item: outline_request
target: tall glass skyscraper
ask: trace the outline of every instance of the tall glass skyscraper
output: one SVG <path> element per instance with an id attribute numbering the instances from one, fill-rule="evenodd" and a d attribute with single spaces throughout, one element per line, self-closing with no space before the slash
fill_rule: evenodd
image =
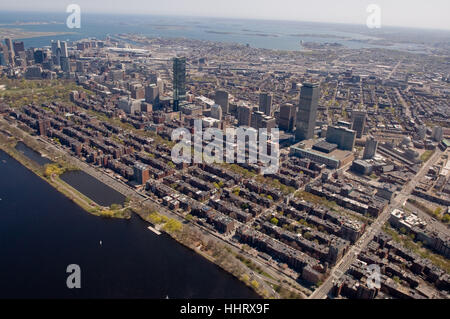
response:
<path id="1" fill-rule="evenodd" d="M 357 138 L 361 138 L 363 136 L 365 128 L 366 120 L 367 113 L 364 111 L 353 110 L 352 113 L 353 122 L 352 125 L 352 129 L 356 131 L 357 133 Z"/>
<path id="2" fill-rule="evenodd" d="M 316 118 L 319 96 L 320 89 L 318 84 L 312 83 L 304 83 L 301 89 L 301 93 L 300 97 L 298 113 L 297 112 L 296 130 L 295 134 L 296 140 L 300 141 L 310 139 L 314 137 L 314 130 L 316 122 Z"/>
<path id="3" fill-rule="evenodd" d="M 186 57 L 177 57 L 173 59 L 173 110 L 178 113 L 179 109 L 179 105 L 181 101 L 185 100 L 186 96 Z"/>
<path id="4" fill-rule="evenodd" d="M 272 116 L 272 101 L 273 97 L 272 94 L 266 93 L 261 93 L 259 99 L 259 111 L 263 112 L 264 114 L 268 116 Z"/>

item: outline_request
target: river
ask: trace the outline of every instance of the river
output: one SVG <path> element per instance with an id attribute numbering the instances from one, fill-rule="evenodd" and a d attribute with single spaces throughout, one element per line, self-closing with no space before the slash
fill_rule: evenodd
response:
<path id="1" fill-rule="evenodd" d="M 135 215 L 131 220 L 114 220 L 104 219 L 90 215 L 83 210 L 4 152 L 0 152 L 0 298 L 167 298 L 258 298 L 255 293 L 235 278 L 195 253 L 165 235 L 158 236 L 147 229 L 147 224 Z M 68 289 L 66 285 L 67 274 L 66 269 L 69 264 L 78 264 L 81 269 L 81 289 Z"/>

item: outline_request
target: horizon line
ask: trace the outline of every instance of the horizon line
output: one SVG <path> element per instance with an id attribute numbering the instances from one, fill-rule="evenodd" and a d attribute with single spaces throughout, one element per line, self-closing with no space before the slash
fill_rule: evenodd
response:
<path id="1" fill-rule="evenodd" d="M 366 25 L 361 23 L 351 22 L 324 21 L 304 20 L 299 20 L 276 18 L 250 17 L 241 17 L 219 16 L 213 15 L 209 16 L 203 15 L 195 15 L 171 13 L 131 13 L 109 12 L 88 11 L 84 13 L 81 14 L 93 15 L 92 14 L 104 15 L 129 16 L 142 16 L 177 17 L 191 18 L 210 19 L 240 20 L 266 21 L 285 22 L 299 22 L 306 23 L 329 24 L 333 24 L 355 26 L 366 27 Z M 377 32 L 382 31 L 383 28 L 390 28 L 413 29 L 429 31 L 439 31 L 450 32 L 450 27 L 447 29 L 433 27 L 396 25 L 385 24 L 379 29 L 367 29 L 371 32 Z M 16 10 L 6 10 L 1 12 L 4 13 L 58 13 L 62 15 L 66 15 L 69 13 L 59 11 L 43 10 Z M 4 25 L 8 25 L 8 23 L 1 23 Z"/>

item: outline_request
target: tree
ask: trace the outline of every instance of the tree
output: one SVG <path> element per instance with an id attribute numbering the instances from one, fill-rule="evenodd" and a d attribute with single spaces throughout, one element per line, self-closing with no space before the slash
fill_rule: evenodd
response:
<path id="1" fill-rule="evenodd" d="M 309 232 L 306 233 L 302 236 L 306 239 L 309 240 L 314 236 Z"/>
<path id="2" fill-rule="evenodd" d="M 277 218 L 276 219 L 275 217 L 270 220 L 270 221 L 272 224 L 277 226 L 279 222 Z"/>
<path id="3" fill-rule="evenodd" d="M 176 232 L 180 231 L 182 228 L 182 224 L 178 221 L 174 219 L 169 219 L 163 227 L 163 229 L 169 233 Z"/>
<path id="4" fill-rule="evenodd" d="M 205 250 L 212 250 L 214 251 L 216 246 L 213 240 L 208 240 L 207 244 L 205 248 L 207 249 Z"/>
<path id="5" fill-rule="evenodd" d="M 449 223 L 450 221 L 450 214 L 446 214 L 442 219 L 443 222 L 445 223 Z"/>
<path id="6" fill-rule="evenodd" d="M 441 214 L 442 210 L 442 209 L 443 208 L 439 207 L 435 209 L 433 213 L 435 216 L 439 216 Z"/>
<path id="7" fill-rule="evenodd" d="M 114 212 L 113 212 L 110 210 L 104 210 L 100 212 L 101 217 L 106 218 L 113 218 L 114 216 Z"/>
<path id="8" fill-rule="evenodd" d="M 122 208 L 121 205 L 117 204 L 112 204 L 110 207 L 111 210 L 118 210 Z"/>

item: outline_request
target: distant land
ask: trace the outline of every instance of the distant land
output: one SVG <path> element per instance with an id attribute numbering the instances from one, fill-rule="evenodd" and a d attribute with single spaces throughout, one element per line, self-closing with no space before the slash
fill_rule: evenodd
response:
<path id="1" fill-rule="evenodd" d="M 298 41 L 313 42 L 318 44 L 331 43 L 337 43 L 351 49 L 370 48 L 388 48 L 405 52 L 442 54 L 443 50 L 447 50 L 450 42 L 450 32 L 442 30 L 433 30 L 391 27 L 383 27 L 379 29 L 368 29 L 365 25 L 288 21 L 257 20 L 172 16 L 142 15 L 107 15 L 86 13 L 82 16 L 82 29 L 68 29 L 65 25 L 67 13 L 22 12 L 18 13 L 10 12 L 0 12 L 1 28 L 15 29 L 19 25 L 22 31 L 37 32 L 55 32 L 53 37 L 45 35 L 50 33 L 32 34 L 33 40 L 27 42 L 27 46 L 38 47 L 52 40 L 76 41 L 85 38 L 105 39 L 109 35 L 122 33 L 131 34 L 141 34 L 152 37 L 185 38 L 222 42 L 248 44 L 252 47 L 257 48 L 297 51 L 303 49 Z M 14 39 L 29 39 L 29 36 L 23 36 L 8 35 Z M 70 36 L 65 34 L 71 32 Z"/>
<path id="2" fill-rule="evenodd" d="M 0 28 L 0 38 L 11 38 L 15 39 L 20 38 L 35 38 L 39 37 L 56 36 L 60 35 L 73 34 L 73 32 L 51 32 L 35 31 L 31 31 L 25 30 L 18 28 Z"/>

